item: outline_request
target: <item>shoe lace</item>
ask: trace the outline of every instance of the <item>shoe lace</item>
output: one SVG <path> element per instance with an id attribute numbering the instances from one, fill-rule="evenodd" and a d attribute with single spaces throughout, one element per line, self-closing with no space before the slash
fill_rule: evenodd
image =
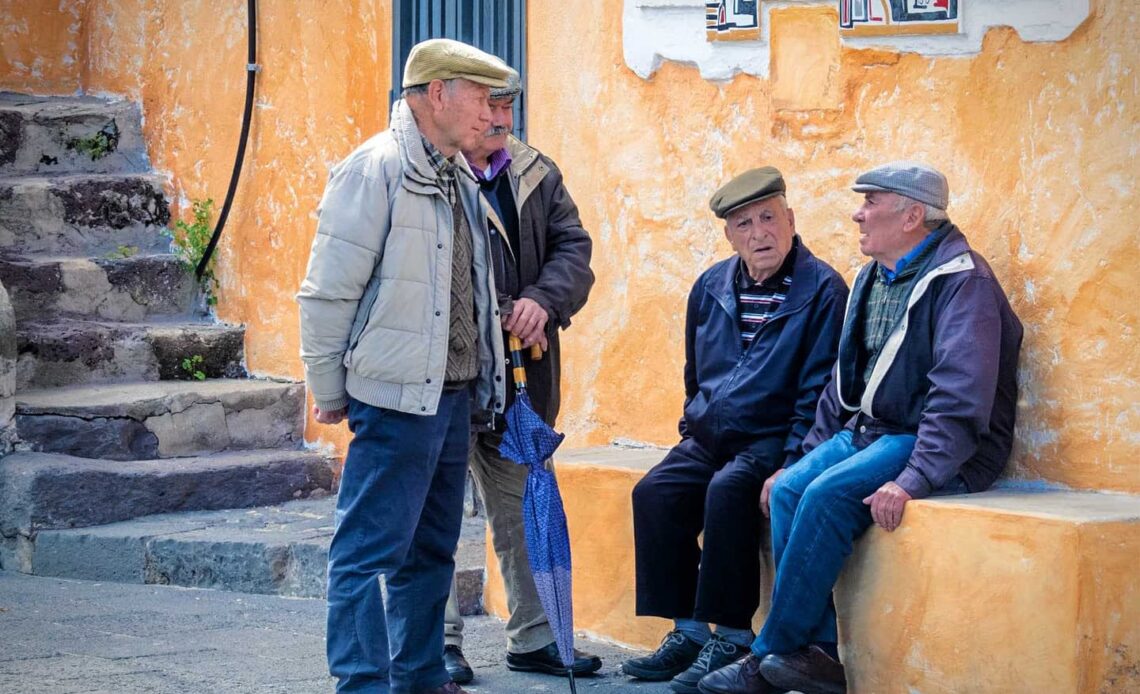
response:
<path id="1" fill-rule="evenodd" d="M 662 641 L 657 651 L 658 654 L 668 649 L 669 646 L 674 645 L 682 645 L 687 638 L 680 630 L 673 630 L 666 635 Z"/>
<path id="2" fill-rule="evenodd" d="M 696 659 L 694 664 L 705 670 L 709 670 L 712 659 L 717 653 L 730 657 L 736 654 L 738 646 L 727 641 L 722 637 L 714 633 L 705 644 Z"/>

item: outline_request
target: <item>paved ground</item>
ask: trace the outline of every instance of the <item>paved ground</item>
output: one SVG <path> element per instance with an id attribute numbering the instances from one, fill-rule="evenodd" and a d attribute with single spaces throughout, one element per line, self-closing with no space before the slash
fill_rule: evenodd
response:
<path id="1" fill-rule="evenodd" d="M 88 694 L 241 693 L 306 694 L 333 691 L 332 681 L 324 675 L 324 601 L 162 586 L 118 584 L 34 577 L 0 571 L 0 694 Z M 502 662 L 504 647 L 501 622 L 491 617 L 468 617 L 466 652 L 476 670 L 476 681 L 466 689 L 487 694 L 569 692 L 565 679 L 508 672 Z M 579 639 L 579 646 L 603 656 L 604 666 L 599 677 L 578 680 L 580 694 L 665 694 L 667 685 L 632 682 L 617 672 L 617 665 L 631 652 Z"/>

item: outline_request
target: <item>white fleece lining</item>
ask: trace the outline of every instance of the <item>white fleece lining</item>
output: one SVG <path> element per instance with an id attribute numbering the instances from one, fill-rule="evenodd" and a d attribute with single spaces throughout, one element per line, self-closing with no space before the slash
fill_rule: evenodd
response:
<path id="1" fill-rule="evenodd" d="M 900 323 L 889 337 L 881 351 L 863 395 L 861 409 L 869 417 L 874 418 L 872 407 L 874 395 L 901 348 L 908 328 L 909 312 L 922 297 L 932 281 L 937 277 L 973 269 L 975 266 L 968 251 L 950 260 L 928 273 L 919 280 L 909 298 L 906 310 Z"/>

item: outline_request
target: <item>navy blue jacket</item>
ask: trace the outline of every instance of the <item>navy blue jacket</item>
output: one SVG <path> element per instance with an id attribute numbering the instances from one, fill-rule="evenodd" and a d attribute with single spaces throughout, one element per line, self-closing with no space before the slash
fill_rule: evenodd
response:
<path id="1" fill-rule="evenodd" d="M 749 456 L 759 467 L 773 470 L 802 456 L 802 441 L 812 425 L 818 398 L 829 378 L 835 359 L 847 289 L 842 277 L 799 242 L 788 295 L 775 314 L 760 329 L 747 351 L 743 350 L 737 315 L 735 286 L 739 257 L 735 255 L 712 266 L 697 280 L 689 296 L 686 320 L 685 406 L 680 428 L 682 437 L 690 436 L 721 459 Z"/>
<path id="2" fill-rule="evenodd" d="M 845 319 L 835 376 L 821 397 L 815 423 L 805 443 L 805 453 L 846 426 L 855 432 L 854 443 L 861 448 L 885 433 L 908 433 L 918 435 L 908 466 L 895 481 L 914 498 L 924 498 L 959 474 L 971 492 L 987 489 L 1004 469 L 1012 444 L 1017 396 L 1016 368 L 1024 330 L 987 262 L 970 248 L 962 232 L 947 222 L 949 229 L 924 273 L 915 279 L 906 314 L 893 329 L 879 355 L 867 384 L 863 383 L 862 329 L 865 305 L 877 263 L 867 263 L 856 278 Z"/>

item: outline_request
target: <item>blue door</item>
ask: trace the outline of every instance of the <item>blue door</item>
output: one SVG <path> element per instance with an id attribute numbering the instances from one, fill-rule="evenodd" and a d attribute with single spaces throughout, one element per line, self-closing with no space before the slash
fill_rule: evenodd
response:
<path id="1" fill-rule="evenodd" d="M 393 77 L 390 104 L 399 97 L 404 64 L 412 46 L 421 41 L 431 38 L 450 38 L 468 43 L 499 57 L 519 72 L 525 90 L 515 102 L 514 132 L 518 138 L 525 140 L 526 126 L 526 49 L 525 20 L 526 0 L 395 0 L 393 4 Z"/>

